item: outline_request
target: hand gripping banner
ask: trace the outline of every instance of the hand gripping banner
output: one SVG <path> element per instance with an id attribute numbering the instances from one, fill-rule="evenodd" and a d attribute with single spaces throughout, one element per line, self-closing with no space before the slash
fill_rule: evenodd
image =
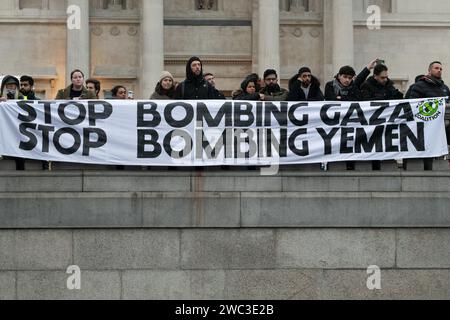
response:
<path id="1" fill-rule="evenodd" d="M 195 166 L 246 165 L 257 166 L 352 161 L 364 161 L 440 157 L 448 153 L 444 122 L 445 106 L 444 98 L 431 99 L 370 102 L 293 102 L 193 101 L 126 101 L 117 100 L 101 101 L 10 101 L 0 104 L 0 154 L 6 156 L 49 161 L 112 165 L 149 166 Z"/>

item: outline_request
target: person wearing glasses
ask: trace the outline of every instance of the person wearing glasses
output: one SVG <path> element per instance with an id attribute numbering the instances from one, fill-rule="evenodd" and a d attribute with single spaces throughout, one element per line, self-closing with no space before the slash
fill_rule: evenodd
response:
<path id="1" fill-rule="evenodd" d="M 387 66 L 383 64 L 377 64 L 374 69 L 374 75 L 370 77 L 365 81 L 361 87 L 362 100 L 367 101 L 394 100 L 398 100 L 403 99 L 404 95 L 399 90 L 394 87 L 393 81 L 389 79 L 388 71 L 389 71 Z"/>
<path id="2" fill-rule="evenodd" d="M 278 83 L 278 76 L 276 71 L 272 69 L 269 69 L 264 72 L 264 81 L 265 87 L 259 92 L 262 94 L 261 99 L 263 101 L 286 101 L 289 93 L 286 89 L 280 87 Z"/>

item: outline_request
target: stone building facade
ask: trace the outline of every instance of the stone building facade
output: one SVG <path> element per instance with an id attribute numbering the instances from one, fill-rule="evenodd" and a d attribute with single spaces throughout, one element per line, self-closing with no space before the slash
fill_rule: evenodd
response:
<path id="1" fill-rule="evenodd" d="M 184 77 L 186 59 L 195 54 L 204 60 L 206 70 L 216 74 L 218 87 L 229 92 L 237 88 L 245 75 L 252 72 L 261 72 L 267 67 L 279 69 L 283 85 L 301 66 L 308 65 L 323 83 L 331 78 L 342 64 L 350 64 L 360 69 L 376 56 L 382 59 L 391 67 L 391 76 L 402 90 L 406 90 L 417 75 L 425 73 L 429 62 L 440 59 L 445 66 L 450 63 L 450 53 L 448 39 L 450 35 L 450 2 L 443 0 L 421 1 L 417 0 L 170 0 L 2 0 L 0 8 L 0 74 L 31 74 L 37 78 L 37 88 L 42 97 L 53 98 L 58 90 L 66 85 L 68 72 L 79 67 L 87 74 L 100 80 L 106 91 L 116 84 L 123 84 L 135 91 L 137 97 L 149 98 L 162 69 L 168 69 L 179 80 Z M 366 11 L 370 5 L 378 5 L 381 10 L 381 29 L 371 31 L 367 26 L 367 20 L 372 15 Z M 67 19 L 75 13 L 73 5 L 81 8 L 80 29 L 67 29 Z M 444 80 L 450 80 L 450 72 L 444 72 Z"/>

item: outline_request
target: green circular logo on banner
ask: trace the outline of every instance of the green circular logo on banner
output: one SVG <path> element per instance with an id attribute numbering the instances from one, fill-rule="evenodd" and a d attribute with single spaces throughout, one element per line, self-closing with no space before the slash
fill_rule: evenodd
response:
<path id="1" fill-rule="evenodd" d="M 419 112 L 422 116 L 427 117 L 431 117 L 435 115 L 438 112 L 439 108 L 439 100 L 436 99 L 436 100 L 425 102 L 420 105 L 419 106 Z"/>

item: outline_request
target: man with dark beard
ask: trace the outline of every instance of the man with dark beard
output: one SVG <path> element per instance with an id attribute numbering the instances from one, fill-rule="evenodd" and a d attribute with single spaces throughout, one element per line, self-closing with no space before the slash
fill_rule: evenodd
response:
<path id="1" fill-rule="evenodd" d="M 287 101 L 288 96 L 289 92 L 285 89 L 280 87 L 278 83 L 278 76 L 276 71 L 272 69 L 269 69 L 264 72 L 264 80 L 265 86 L 260 92 L 263 96 L 261 101 Z"/>
<path id="2" fill-rule="evenodd" d="M 208 100 L 217 99 L 217 97 L 213 87 L 204 79 L 203 74 L 203 66 L 201 60 L 197 57 L 191 57 L 187 63 L 186 68 L 186 78 L 177 88 L 174 95 L 174 99 L 179 100 Z"/>
<path id="3" fill-rule="evenodd" d="M 306 67 L 302 67 L 299 71 L 289 82 L 289 90 L 288 101 L 323 101 L 324 97 L 323 93 L 320 88 L 320 83 L 318 79 L 312 75 L 310 68 Z"/>
<path id="4" fill-rule="evenodd" d="M 23 96 L 24 100 L 39 100 L 41 99 L 37 98 L 34 89 L 34 79 L 30 76 L 25 75 L 20 78 L 20 92 Z"/>

